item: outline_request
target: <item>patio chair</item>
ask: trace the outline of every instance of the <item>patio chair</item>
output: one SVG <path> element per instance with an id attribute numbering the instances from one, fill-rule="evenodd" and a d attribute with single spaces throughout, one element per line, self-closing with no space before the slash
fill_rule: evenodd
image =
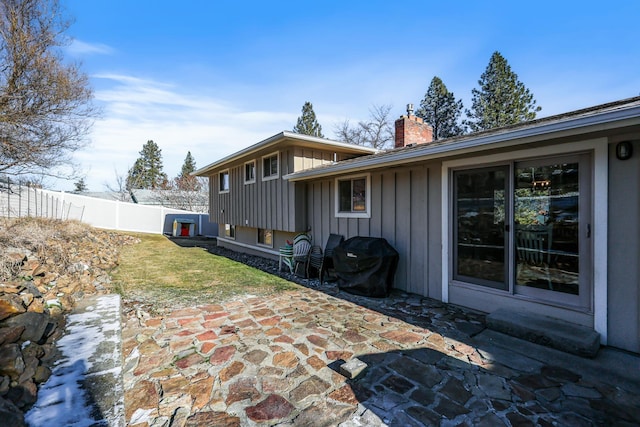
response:
<path id="1" fill-rule="evenodd" d="M 344 241 L 344 236 L 335 234 L 331 234 L 328 238 L 325 246 L 322 264 L 320 268 L 319 275 L 320 281 L 322 285 L 324 279 L 324 275 L 329 269 L 334 267 L 332 255 L 333 255 L 333 250 L 338 246 Z"/>
<path id="2" fill-rule="evenodd" d="M 307 266 L 306 278 L 310 278 L 310 269 L 312 268 L 316 269 L 318 273 L 318 277 L 319 277 L 322 264 L 323 260 L 323 252 L 321 247 L 316 245 L 317 246 L 312 246 L 311 250 L 309 254 L 309 260 Z"/>
<path id="3" fill-rule="evenodd" d="M 282 271 L 282 264 L 284 263 L 289 269 L 292 274 L 293 272 L 293 245 L 289 243 L 279 248 L 279 260 L 278 271 Z"/>
<path id="4" fill-rule="evenodd" d="M 543 272 L 542 276 L 547 283 L 550 290 L 553 290 L 553 283 L 550 271 L 551 259 L 552 237 L 552 226 L 535 227 L 524 228 L 517 231 L 517 252 L 519 260 L 525 264 L 538 267 Z"/>
<path id="5" fill-rule="evenodd" d="M 301 271 L 306 272 L 307 265 L 311 248 L 311 238 L 307 233 L 302 233 L 294 236 L 293 249 L 293 273 L 298 275 L 298 269 L 302 264 L 303 270 Z"/>

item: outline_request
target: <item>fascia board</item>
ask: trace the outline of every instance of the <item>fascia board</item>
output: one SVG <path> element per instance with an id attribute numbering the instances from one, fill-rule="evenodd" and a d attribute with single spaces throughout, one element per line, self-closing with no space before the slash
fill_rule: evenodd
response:
<path id="1" fill-rule="evenodd" d="M 493 133 L 433 146 L 427 145 L 423 147 L 419 146 L 413 149 L 387 153 L 379 156 L 370 156 L 345 162 L 340 162 L 333 165 L 297 172 L 283 176 L 284 180 L 297 181 L 334 175 L 373 168 L 391 166 L 404 163 L 436 159 L 456 154 L 462 154 L 506 146 L 516 146 L 545 138 L 565 136 L 640 124 L 640 106 L 636 105 L 631 108 L 618 109 L 604 112 L 584 117 L 570 118 L 519 129 Z"/>
<path id="2" fill-rule="evenodd" d="M 287 139 L 306 141 L 316 143 L 321 146 L 348 149 L 355 153 L 372 154 L 379 152 L 379 150 L 367 147 L 363 147 L 332 140 L 294 133 L 293 132 L 283 131 L 248 147 L 223 158 L 199 169 L 190 174 L 193 176 L 203 176 L 212 170 L 224 166 L 225 164 L 267 148 Z"/>

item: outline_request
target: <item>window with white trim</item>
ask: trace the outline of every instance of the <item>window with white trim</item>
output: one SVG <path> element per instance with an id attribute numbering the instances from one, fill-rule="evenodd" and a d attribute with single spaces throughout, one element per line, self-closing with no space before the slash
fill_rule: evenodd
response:
<path id="1" fill-rule="evenodd" d="M 227 170 L 225 171 L 221 171 L 219 174 L 219 191 L 220 193 L 224 193 L 229 191 L 229 171 Z"/>
<path id="2" fill-rule="evenodd" d="M 275 179 L 279 177 L 279 153 L 273 153 L 269 155 L 262 158 L 262 176 L 263 180 Z"/>
<path id="3" fill-rule="evenodd" d="M 236 233 L 236 229 L 235 225 L 229 224 L 225 224 L 225 237 L 231 239 L 235 239 Z"/>
<path id="4" fill-rule="evenodd" d="M 255 160 L 245 163 L 244 168 L 244 183 L 246 184 L 250 184 L 255 183 L 256 179 L 255 171 L 256 169 L 256 164 Z"/>
<path id="5" fill-rule="evenodd" d="M 336 194 L 335 203 L 335 211 L 336 217 L 355 217 L 370 218 L 370 174 L 362 175 L 339 178 L 335 181 Z"/>
<path id="6" fill-rule="evenodd" d="M 273 230 L 269 229 L 258 229 L 258 234 L 257 243 L 260 245 L 268 246 L 269 247 L 273 247 Z"/>

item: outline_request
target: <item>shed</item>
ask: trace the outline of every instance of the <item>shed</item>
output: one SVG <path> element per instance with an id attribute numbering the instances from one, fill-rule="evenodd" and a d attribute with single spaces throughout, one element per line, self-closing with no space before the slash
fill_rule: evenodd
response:
<path id="1" fill-rule="evenodd" d="M 173 237 L 191 237 L 195 236 L 195 232 L 196 226 L 195 220 L 191 219 L 180 218 L 176 218 L 173 223 Z"/>

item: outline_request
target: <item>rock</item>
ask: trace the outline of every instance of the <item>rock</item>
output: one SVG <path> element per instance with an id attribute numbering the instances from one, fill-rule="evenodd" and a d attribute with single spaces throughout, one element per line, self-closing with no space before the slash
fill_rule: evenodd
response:
<path id="1" fill-rule="evenodd" d="M 0 297 L 0 320 L 2 320 L 20 313 L 24 313 L 26 309 L 20 296 L 13 294 L 5 294 Z"/>
<path id="2" fill-rule="evenodd" d="M 22 356 L 19 344 L 8 344 L 0 347 L 0 375 L 7 375 L 15 380 L 24 372 L 25 365 Z"/>
<path id="3" fill-rule="evenodd" d="M 28 357 L 23 354 L 24 366 L 25 364 L 24 370 L 18 379 L 18 383 L 23 383 L 32 380 L 35 375 L 36 371 L 39 364 L 39 360 L 33 356 L 28 356 Z"/>
<path id="4" fill-rule="evenodd" d="M 28 380 L 19 384 L 15 387 L 10 388 L 10 389 L 6 396 L 9 399 L 19 408 L 26 408 L 32 405 L 36 402 L 37 398 L 37 387 L 32 380 Z"/>
<path id="5" fill-rule="evenodd" d="M 47 381 L 51 375 L 51 371 L 48 367 L 41 365 L 36 368 L 35 374 L 33 378 L 34 382 L 37 384 L 43 383 Z"/>
<path id="6" fill-rule="evenodd" d="M 5 425 L 15 427 L 25 427 L 24 415 L 20 411 L 11 401 L 4 399 L 0 396 L 0 418 L 4 426 Z"/>
<path id="7" fill-rule="evenodd" d="M 33 294 L 27 293 L 21 293 L 20 296 L 23 302 L 23 304 L 26 308 L 27 307 L 31 304 L 34 299 L 34 298 Z"/>
<path id="8" fill-rule="evenodd" d="M 1 378 L 0 376 L 0 396 L 5 395 L 9 389 L 10 382 L 10 377 L 6 376 L 2 376 Z"/>
<path id="9" fill-rule="evenodd" d="M 18 341 L 25 328 L 21 325 L 22 326 L 12 326 L 0 328 L 0 345 L 5 344 L 9 344 Z"/>
<path id="10" fill-rule="evenodd" d="M 7 319 L 3 324 L 7 326 L 24 326 L 25 328 L 20 338 L 24 341 L 30 340 L 28 341 L 38 342 L 43 336 L 49 322 L 50 317 L 47 313 L 25 312 Z"/>

